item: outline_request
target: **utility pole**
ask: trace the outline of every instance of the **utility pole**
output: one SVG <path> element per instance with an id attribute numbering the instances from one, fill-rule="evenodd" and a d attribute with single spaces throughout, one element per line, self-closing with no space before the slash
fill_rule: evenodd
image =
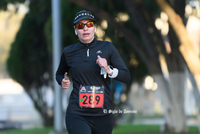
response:
<path id="1" fill-rule="evenodd" d="M 60 1 L 61 0 L 52 0 L 52 25 L 53 47 L 53 77 L 54 95 L 54 129 L 56 129 L 52 133 L 56 134 L 60 134 L 64 133 L 64 129 L 63 123 L 64 121 L 62 107 L 62 90 L 60 86 L 57 83 L 55 79 L 55 73 L 59 64 L 61 51 L 61 13 L 60 8 L 61 10 Z"/>

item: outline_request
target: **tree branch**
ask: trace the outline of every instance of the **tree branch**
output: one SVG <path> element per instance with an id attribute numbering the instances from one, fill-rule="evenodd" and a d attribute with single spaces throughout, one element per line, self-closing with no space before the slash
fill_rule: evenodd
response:
<path id="1" fill-rule="evenodd" d="M 194 49 L 190 40 L 187 34 L 186 28 L 185 27 L 181 18 L 169 5 L 165 0 L 156 0 L 157 3 L 163 12 L 165 12 L 168 16 L 169 22 L 173 28 L 176 34 L 179 39 L 181 45 L 180 45 L 179 49 L 181 52 L 190 70 L 193 74 L 200 74 L 200 61 L 199 57 L 197 53 Z"/>
<path id="2" fill-rule="evenodd" d="M 150 56 L 151 57 L 148 53 L 142 46 L 143 46 L 133 33 L 119 22 L 115 21 L 116 20 L 112 17 L 114 16 L 109 15 L 105 10 L 101 9 L 98 7 L 87 2 L 87 0 L 68 0 L 68 1 L 73 3 L 83 8 L 92 12 L 95 16 L 96 17 L 102 20 L 106 20 L 110 25 L 111 26 L 119 32 L 123 34 L 123 36 L 130 44 L 138 53 L 144 61 L 150 70 L 151 71 L 154 67 L 154 69 L 156 68 L 154 64 L 152 62 L 154 61 L 150 60 Z"/>

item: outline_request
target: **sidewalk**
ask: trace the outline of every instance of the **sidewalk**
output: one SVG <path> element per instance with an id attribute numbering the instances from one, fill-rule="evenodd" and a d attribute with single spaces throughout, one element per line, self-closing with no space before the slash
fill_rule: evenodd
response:
<path id="1" fill-rule="evenodd" d="M 143 118 L 139 119 L 134 119 L 134 122 L 132 123 L 136 124 L 140 124 L 155 125 L 160 125 L 164 124 L 164 118 Z M 198 120 L 194 118 L 188 118 L 187 121 L 187 125 L 190 126 L 198 126 Z"/>

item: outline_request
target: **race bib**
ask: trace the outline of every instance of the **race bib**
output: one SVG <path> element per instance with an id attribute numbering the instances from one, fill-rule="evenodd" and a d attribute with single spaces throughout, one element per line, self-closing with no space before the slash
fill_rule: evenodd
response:
<path id="1" fill-rule="evenodd" d="M 80 107 L 95 108 L 102 108 L 104 103 L 104 86 L 81 86 L 79 89 L 79 105 Z"/>

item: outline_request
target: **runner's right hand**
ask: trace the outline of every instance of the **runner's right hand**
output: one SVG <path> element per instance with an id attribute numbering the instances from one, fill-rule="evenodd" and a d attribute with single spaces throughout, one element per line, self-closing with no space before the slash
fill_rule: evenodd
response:
<path id="1" fill-rule="evenodd" d="M 64 77 L 62 81 L 62 88 L 64 89 L 68 89 L 70 85 L 70 81 L 68 76 L 67 73 L 67 71 L 64 75 Z"/>
<path id="2" fill-rule="evenodd" d="M 70 80 L 68 79 L 63 79 L 62 82 L 62 88 L 64 89 L 68 89 L 70 85 Z"/>

